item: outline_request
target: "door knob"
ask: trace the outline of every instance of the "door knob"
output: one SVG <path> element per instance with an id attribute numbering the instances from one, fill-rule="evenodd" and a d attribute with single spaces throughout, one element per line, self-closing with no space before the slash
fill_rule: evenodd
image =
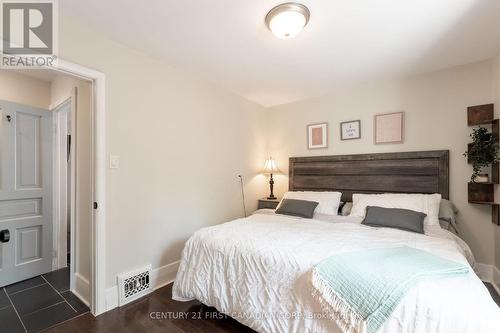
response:
<path id="1" fill-rule="evenodd" d="M 9 230 L 5 229 L 0 231 L 0 242 L 5 243 L 9 242 L 10 238 L 10 234 Z"/>
<path id="2" fill-rule="evenodd" d="M 9 115 L 6 116 L 8 122 L 11 122 L 11 116 Z"/>

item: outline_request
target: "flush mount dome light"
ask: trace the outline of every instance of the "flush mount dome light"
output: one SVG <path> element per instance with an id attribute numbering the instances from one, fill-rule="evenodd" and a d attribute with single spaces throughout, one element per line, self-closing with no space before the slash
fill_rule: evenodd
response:
<path id="1" fill-rule="evenodd" d="M 270 10 L 265 19 L 266 24 L 270 31 L 277 37 L 283 39 L 287 39 L 292 38 L 299 34 L 309 21 L 310 13 L 307 7 L 298 3 L 285 3 L 277 6 Z"/>

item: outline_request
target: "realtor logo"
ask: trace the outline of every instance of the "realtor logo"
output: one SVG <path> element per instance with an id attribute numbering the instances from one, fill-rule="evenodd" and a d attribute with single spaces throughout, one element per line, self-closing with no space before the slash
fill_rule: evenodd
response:
<path id="1" fill-rule="evenodd" d="M 2 59 L 1 63 L 2 67 L 34 67 L 51 66 L 55 60 L 55 33 L 56 29 L 55 20 L 55 1 L 1 1 L 2 35 Z"/>

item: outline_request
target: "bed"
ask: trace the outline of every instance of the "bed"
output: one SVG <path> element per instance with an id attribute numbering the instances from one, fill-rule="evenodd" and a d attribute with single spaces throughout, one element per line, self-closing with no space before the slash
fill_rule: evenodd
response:
<path id="1" fill-rule="evenodd" d="M 342 252 L 404 245 L 427 251 L 442 257 L 472 266 L 473 258 L 467 245 L 456 236 L 438 226 L 426 228 L 425 235 L 387 228 L 373 228 L 361 225 L 358 217 L 331 216 L 327 218 L 302 219 L 280 215 L 265 209 L 245 218 L 199 230 L 186 243 L 173 289 L 173 299 L 181 301 L 197 300 L 227 314 L 258 332 L 342 332 L 335 322 L 325 317 L 319 304 L 311 295 L 310 275 L 312 267 L 323 259 Z M 349 155 L 297 158 L 290 158 L 290 190 L 341 191 L 345 201 L 351 199 L 353 193 L 403 192 L 408 193 L 440 193 L 443 198 L 448 198 L 448 151 L 443 151 L 388 154 Z M 420 283 L 408 293 L 382 327 L 379 332 L 495 332 L 500 328 L 500 311 L 479 278 L 472 272 L 466 276 Z"/>

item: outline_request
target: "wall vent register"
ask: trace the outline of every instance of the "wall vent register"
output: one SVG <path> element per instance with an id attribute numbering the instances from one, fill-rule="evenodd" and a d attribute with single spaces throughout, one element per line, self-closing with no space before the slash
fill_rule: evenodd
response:
<path id="1" fill-rule="evenodd" d="M 144 267 L 144 268 L 123 274 L 118 276 L 119 300 L 119 305 L 121 306 L 139 298 L 147 294 L 151 291 L 151 265 Z"/>

